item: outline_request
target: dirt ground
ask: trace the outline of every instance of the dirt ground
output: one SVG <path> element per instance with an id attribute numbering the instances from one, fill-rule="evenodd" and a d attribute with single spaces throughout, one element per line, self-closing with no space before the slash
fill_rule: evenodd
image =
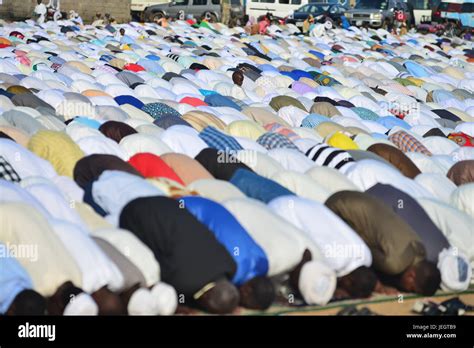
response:
<path id="1" fill-rule="evenodd" d="M 371 311 L 381 315 L 420 315 L 411 311 L 416 301 L 424 299 L 421 297 L 415 297 L 413 298 L 406 298 L 399 302 L 398 298 L 392 299 L 378 300 L 363 302 L 357 307 L 368 307 Z M 345 305 L 339 306 L 331 307 L 327 307 L 319 309 L 313 309 L 306 311 L 304 311 L 281 313 L 281 315 L 336 315 Z M 458 296 L 465 304 L 474 305 L 474 291 L 471 293 L 464 293 Z M 446 300 L 459 295 L 458 294 L 454 295 L 441 295 L 429 298 L 432 302 L 440 303 Z M 467 313 L 464 315 L 474 315 L 474 313 Z"/>
<path id="2" fill-rule="evenodd" d="M 471 286 L 468 290 L 462 293 L 453 293 L 439 292 L 435 295 L 431 297 L 426 297 L 410 294 L 404 294 L 403 297 L 398 297 L 382 295 L 376 295 L 371 298 L 364 300 L 352 300 L 332 302 L 325 306 L 308 306 L 294 307 L 279 305 L 274 305 L 265 312 L 248 310 L 239 307 L 232 315 L 299 315 L 303 316 L 312 315 L 335 315 L 343 308 L 350 305 L 357 305 L 357 308 L 368 307 L 371 311 L 380 315 L 420 315 L 411 311 L 416 301 L 427 299 L 433 302 L 440 303 L 448 299 L 455 297 L 459 297 L 464 303 L 474 306 L 474 286 Z M 206 315 L 205 313 L 187 308 L 181 308 L 178 312 L 179 314 Z M 467 315 L 474 315 L 474 312 L 464 314 Z"/>

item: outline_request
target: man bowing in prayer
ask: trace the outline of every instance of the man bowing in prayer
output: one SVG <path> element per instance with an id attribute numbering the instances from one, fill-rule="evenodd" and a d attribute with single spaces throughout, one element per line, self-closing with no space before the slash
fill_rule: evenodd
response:
<path id="1" fill-rule="evenodd" d="M 441 284 L 440 273 L 435 264 L 426 260 L 426 250 L 421 240 L 409 225 L 380 200 L 365 193 L 350 191 L 339 191 L 327 199 L 325 205 L 338 215 L 359 234 L 371 250 L 374 269 L 379 272 L 379 277 L 384 283 L 393 285 L 400 290 L 430 296 L 434 294 Z M 394 293 L 393 289 L 387 288 L 378 283 L 376 291 Z"/>
<path id="2" fill-rule="evenodd" d="M 272 283 L 270 279 L 266 277 L 268 270 L 268 260 L 262 248 L 258 245 L 230 212 L 221 205 L 209 199 L 196 196 L 181 197 L 178 201 L 215 235 L 216 239 L 225 247 L 234 260 L 237 266 L 237 270 L 232 281 L 239 288 L 240 294 L 240 304 L 244 307 L 253 309 L 264 310 L 270 307 L 275 297 L 275 291 Z"/>
<path id="3" fill-rule="evenodd" d="M 224 247 L 218 242 L 212 233 L 174 199 L 160 196 L 139 198 L 132 201 L 125 206 L 120 215 L 120 227 L 131 231 L 152 250 L 161 267 L 161 277 L 163 281 L 171 285 L 177 290 L 179 299 L 189 305 L 195 305 L 211 313 L 222 314 L 231 313 L 237 306 L 239 302 L 239 292 L 229 280 L 233 278 L 236 271 L 236 264 Z"/>

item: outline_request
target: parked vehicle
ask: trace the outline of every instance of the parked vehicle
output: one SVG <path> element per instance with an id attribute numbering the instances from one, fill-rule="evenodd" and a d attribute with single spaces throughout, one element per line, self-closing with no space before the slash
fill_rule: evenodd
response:
<path id="1" fill-rule="evenodd" d="M 247 0 L 246 5 L 246 13 L 248 16 L 257 18 L 267 13 L 271 13 L 274 17 L 285 18 L 291 15 L 296 10 L 309 3 L 317 3 L 340 4 L 344 6 L 348 6 L 350 0 L 325 0 L 321 1 L 301 0 Z"/>
<path id="2" fill-rule="evenodd" d="M 132 18 L 139 20 L 142 20 L 145 12 L 148 7 L 154 5 L 158 4 L 162 4 L 170 2 L 170 0 L 132 0 L 131 3 L 131 10 Z"/>
<path id="3" fill-rule="evenodd" d="M 311 3 L 303 6 L 293 12 L 286 20 L 288 23 L 292 23 L 299 27 L 303 26 L 303 22 L 307 19 L 310 14 L 316 21 L 324 17 L 330 17 L 333 21 L 337 21 L 347 10 L 347 8 L 343 6 L 338 4 L 318 3 Z"/>
<path id="4" fill-rule="evenodd" d="M 459 0 L 455 1 L 442 1 L 438 7 L 437 12 L 436 18 L 438 22 L 443 22 L 447 21 L 455 23 L 459 23 L 460 26 L 465 27 L 474 27 L 474 0 Z"/>
<path id="5" fill-rule="evenodd" d="M 165 4 L 152 5 L 145 10 L 144 17 L 145 21 L 155 21 L 167 15 L 176 18 L 191 15 L 195 18 L 208 18 L 212 21 L 216 22 L 221 20 L 222 16 L 221 0 L 176 0 Z M 243 9 L 240 0 L 231 0 L 231 17 L 238 17 L 243 15 Z"/>
<path id="6" fill-rule="evenodd" d="M 362 26 L 366 25 L 377 28 L 382 26 L 386 18 L 393 20 L 395 9 L 403 10 L 407 16 L 407 21 L 411 22 L 411 15 L 406 3 L 401 0 L 359 0 L 353 9 L 347 11 L 345 15 L 351 24 L 357 26 Z"/>
<path id="7" fill-rule="evenodd" d="M 411 7 L 413 12 L 413 20 L 415 25 L 419 25 L 423 23 L 429 24 L 432 20 L 432 9 L 439 4 L 439 0 L 409 0 L 408 3 Z"/>

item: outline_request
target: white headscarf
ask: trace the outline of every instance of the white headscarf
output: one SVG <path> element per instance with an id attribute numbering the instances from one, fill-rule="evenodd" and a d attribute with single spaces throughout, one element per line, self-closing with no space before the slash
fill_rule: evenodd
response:
<path id="1" fill-rule="evenodd" d="M 468 289 L 471 281 L 472 273 L 472 268 L 467 258 L 454 248 L 448 248 L 450 249 L 445 249 L 438 255 L 438 263 L 437 265 L 441 275 L 441 288 L 445 291 L 449 291 L 451 292 L 456 291 L 460 292 Z"/>
<path id="2" fill-rule="evenodd" d="M 84 293 L 80 293 L 72 299 L 70 301 L 66 306 L 63 313 L 64 316 L 78 316 L 82 315 L 87 316 L 94 316 L 98 315 L 99 309 L 97 304 L 89 294 Z"/>
<path id="3" fill-rule="evenodd" d="M 330 301 L 336 288 L 337 282 L 336 274 L 327 266 L 324 263 L 316 261 L 311 261 L 304 264 L 301 270 L 298 285 L 301 294 L 306 303 L 310 305 L 325 305 Z"/>

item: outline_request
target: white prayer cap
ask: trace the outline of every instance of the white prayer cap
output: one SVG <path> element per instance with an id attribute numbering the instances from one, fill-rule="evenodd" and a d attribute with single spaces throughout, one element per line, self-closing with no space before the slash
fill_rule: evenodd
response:
<path id="1" fill-rule="evenodd" d="M 81 315 L 86 316 L 94 316 L 98 315 L 99 311 L 98 305 L 92 298 L 89 294 L 85 293 L 81 293 L 74 297 L 68 304 L 65 308 L 63 315 L 66 316 L 77 316 Z"/>
<path id="2" fill-rule="evenodd" d="M 336 288 L 336 283 L 337 281 L 335 272 L 324 264 L 318 261 L 310 261 L 303 265 L 300 273 L 299 282 L 299 289 L 306 303 L 310 305 L 316 304 L 319 305 L 324 305 L 328 303 L 332 297 Z"/>
<path id="3" fill-rule="evenodd" d="M 127 309 L 129 315 L 158 315 L 158 310 L 155 302 L 155 298 L 149 290 L 145 288 L 140 288 L 134 292 L 131 297 L 129 301 Z"/>
<path id="4" fill-rule="evenodd" d="M 472 274 L 472 270 L 470 265 L 468 259 L 457 250 L 451 248 L 449 249 L 445 249 L 438 255 L 438 269 L 440 270 L 441 278 L 441 289 L 447 291 L 459 291 L 459 292 L 467 290 L 470 284 Z"/>
<path id="5" fill-rule="evenodd" d="M 170 315 L 174 314 L 177 308 L 178 304 L 178 300 L 176 291 L 171 285 L 161 282 L 159 282 L 152 288 L 151 293 L 155 300 L 159 315 Z"/>

